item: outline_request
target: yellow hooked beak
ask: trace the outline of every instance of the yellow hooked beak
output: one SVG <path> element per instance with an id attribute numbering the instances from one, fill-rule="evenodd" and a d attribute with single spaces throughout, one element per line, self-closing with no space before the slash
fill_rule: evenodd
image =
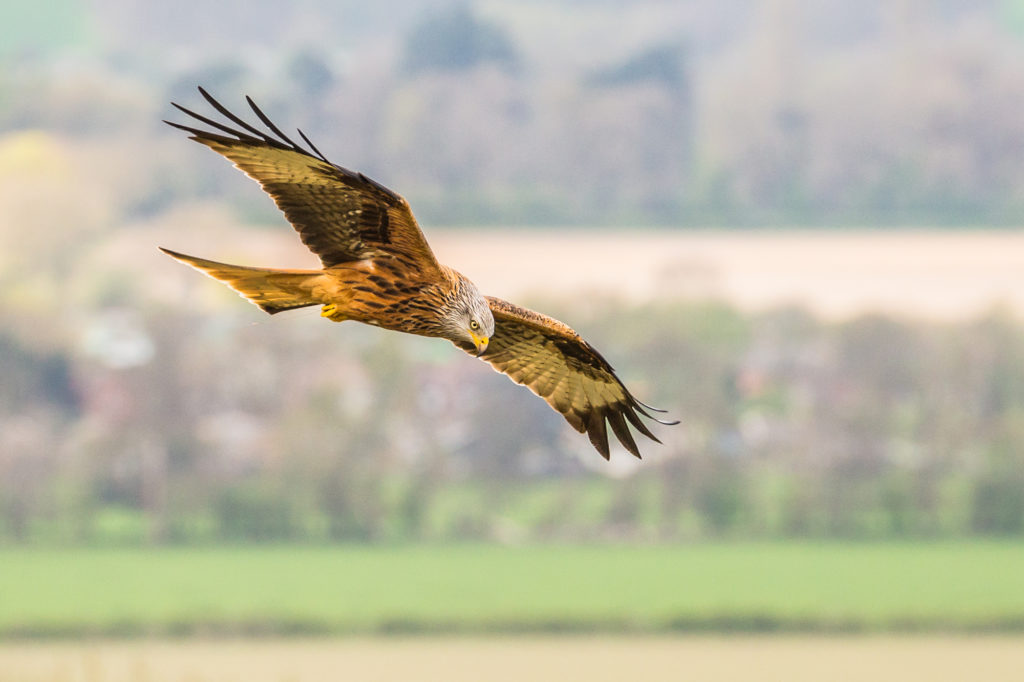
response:
<path id="1" fill-rule="evenodd" d="M 489 342 L 489 338 L 484 336 L 480 336 L 471 330 L 470 329 L 470 334 L 477 351 L 477 357 L 481 356 L 486 350 Z"/>

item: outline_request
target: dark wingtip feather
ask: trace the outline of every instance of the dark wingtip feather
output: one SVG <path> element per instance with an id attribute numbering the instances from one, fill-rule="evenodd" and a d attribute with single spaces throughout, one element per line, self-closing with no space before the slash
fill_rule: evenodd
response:
<path id="1" fill-rule="evenodd" d="M 645 416 L 655 422 L 665 426 L 672 426 L 677 425 L 681 422 L 678 420 L 664 420 L 645 412 L 642 410 L 640 410 Z M 663 410 L 659 410 L 660 412 L 664 412 Z"/>
<path id="2" fill-rule="evenodd" d="M 230 135 L 237 140 L 246 141 L 255 141 L 258 139 L 188 109 L 176 103 L 171 102 L 172 105 L 187 115 L 205 124 Z M 199 137 L 205 137 L 227 139 L 209 132 L 172 123 L 169 124 L 187 131 L 191 132 Z M 266 140 L 270 139 L 256 131 L 260 135 Z"/>
<path id="3" fill-rule="evenodd" d="M 246 95 L 245 100 L 253 111 L 264 124 L 283 141 L 295 149 L 301 149 L 274 124 L 270 119 L 256 104 L 250 96 Z"/>
<path id="4" fill-rule="evenodd" d="M 275 144 L 280 144 L 271 138 L 262 131 L 251 125 L 230 111 L 203 88 L 199 86 L 200 93 L 213 108 L 228 119 L 245 130 L 268 143 Z"/>
<path id="5" fill-rule="evenodd" d="M 667 413 L 667 410 L 654 407 L 639 400 L 632 396 L 629 396 L 639 404 L 649 410 L 660 413 Z"/>
<path id="6" fill-rule="evenodd" d="M 629 420 L 630 424 L 646 437 L 657 442 L 661 443 L 654 435 L 633 409 L 627 409 L 623 411 L 624 416 Z"/>
<path id="7" fill-rule="evenodd" d="M 187 132 L 194 133 L 196 130 L 184 125 L 164 119 L 162 122 L 170 126 Z"/>
<path id="8" fill-rule="evenodd" d="M 641 401 L 626 388 L 624 384 L 621 385 L 628 398 L 635 404 L 654 412 L 663 413 L 661 414 L 667 413 L 667 410 L 661 409 L 648 404 Z"/>
<path id="9" fill-rule="evenodd" d="M 619 410 L 613 407 L 608 413 L 607 418 L 616 437 L 626 450 L 639 459 L 641 456 L 637 445 L 630 432 L 623 415 Z"/>
<path id="10" fill-rule="evenodd" d="M 610 451 L 607 434 L 607 430 L 603 411 L 594 409 L 589 416 L 587 427 L 587 433 L 591 443 L 606 460 L 610 460 Z"/>
<path id="11" fill-rule="evenodd" d="M 316 146 L 305 134 L 301 129 L 297 129 L 297 131 L 301 137 L 310 148 L 320 159 L 326 163 L 330 163 L 324 155 Z"/>
<path id="12" fill-rule="evenodd" d="M 668 411 L 651 407 L 641 402 L 631 395 L 627 394 L 631 404 L 632 408 L 644 416 L 660 424 L 668 426 L 676 425 L 680 423 L 678 420 L 672 421 L 664 420 L 659 418 L 647 411 L 649 409 L 661 413 L 666 413 Z"/>
<path id="13" fill-rule="evenodd" d="M 188 116 L 231 136 L 239 141 L 250 143 L 260 142 L 282 149 L 290 149 L 302 153 L 307 153 L 283 133 L 255 104 L 250 97 L 246 96 L 246 101 L 264 124 L 279 137 L 275 138 L 242 119 L 229 110 L 201 86 L 197 86 L 198 91 L 211 107 L 240 129 L 236 129 L 193 111 L 172 101 L 174 107 Z M 168 122 L 168 124 L 196 135 L 201 140 L 218 138 L 213 133 Z"/>

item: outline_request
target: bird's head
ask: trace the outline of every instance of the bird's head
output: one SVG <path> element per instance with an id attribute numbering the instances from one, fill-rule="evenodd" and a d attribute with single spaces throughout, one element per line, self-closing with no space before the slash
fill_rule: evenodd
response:
<path id="1" fill-rule="evenodd" d="M 461 276 L 454 300 L 445 318 L 449 338 L 458 345 L 467 347 L 471 344 L 478 356 L 484 353 L 494 332 L 494 319 L 487 300 L 483 297 L 472 282 Z"/>

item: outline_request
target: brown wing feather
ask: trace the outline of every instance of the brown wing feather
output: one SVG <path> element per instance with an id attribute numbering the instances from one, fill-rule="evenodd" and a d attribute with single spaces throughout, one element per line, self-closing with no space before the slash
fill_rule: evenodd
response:
<path id="1" fill-rule="evenodd" d="M 487 297 L 495 322 L 495 330 L 483 359 L 516 382 L 524 385 L 543 398 L 579 432 L 588 434 L 592 444 L 606 459 L 610 457 L 607 430 L 608 424 L 617 438 L 628 451 L 639 458 L 640 454 L 626 421 L 650 439 L 660 442 L 641 421 L 640 414 L 665 424 L 677 423 L 658 420 L 647 412 L 644 405 L 634 398 L 615 374 L 610 364 L 570 327 L 554 319 L 494 297 Z"/>
<path id="2" fill-rule="evenodd" d="M 328 267 L 342 263 L 388 255 L 400 257 L 407 265 L 424 271 L 437 270 L 439 266 L 405 199 L 364 175 L 329 162 L 299 130 L 312 152 L 300 147 L 282 133 L 251 100 L 246 98 L 254 112 L 270 131 L 264 132 L 231 113 L 200 87 L 200 92 L 215 109 L 237 127 L 231 127 L 174 104 L 180 111 L 222 132 L 214 132 L 170 122 L 172 126 L 190 132 L 192 138 L 226 157 L 263 187 L 298 232 L 304 244 Z"/>

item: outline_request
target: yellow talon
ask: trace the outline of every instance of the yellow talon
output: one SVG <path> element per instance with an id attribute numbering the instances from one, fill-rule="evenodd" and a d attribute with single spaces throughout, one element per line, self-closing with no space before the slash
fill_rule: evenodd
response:
<path id="1" fill-rule="evenodd" d="M 346 318 L 343 312 L 339 311 L 336 305 L 332 304 L 322 305 L 321 316 L 336 322 L 343 322 Z"/>

